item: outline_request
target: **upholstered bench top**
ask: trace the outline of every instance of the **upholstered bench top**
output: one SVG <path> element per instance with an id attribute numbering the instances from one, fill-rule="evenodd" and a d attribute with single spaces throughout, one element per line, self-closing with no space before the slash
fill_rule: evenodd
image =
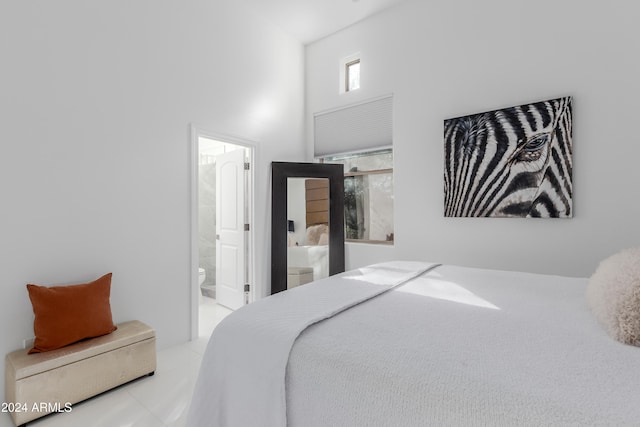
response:
<path id="1" fill-rule="evenodd" d="M 313 268 L 307 267 L 301 267 L 293 266 L 287 268 L 287 272 L 289 275 L 293 275 L 306 274 L 313 273 Z"/>
<path id="2" fill-rule="evenodd" d="M 82 341 L 59 349 L 41 353 L 27 354 L 28 349 L 15 351 L 7 355 L 7 363 L 12 365 L 17 380 L 61 367 L 88 358 L 155 337 L 155 331 L 147 325 L 139 321 L 135 320 L 118 324 L 115 331 L 106 335 Z"/>

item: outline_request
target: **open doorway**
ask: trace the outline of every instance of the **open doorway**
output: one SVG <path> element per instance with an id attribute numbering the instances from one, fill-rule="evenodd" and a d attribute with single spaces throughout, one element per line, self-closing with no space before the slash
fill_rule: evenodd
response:
<path id="1" fill-rule="evenodd" d="M 192 126 L 192 279 L 191 283 L 192 301 L 192 338 L 209 335 L 213 327 L 227 314 L 251 300 L 250 290 L 251 276 L 252 232 L 250 224 L 253 217 L 252 189 L 253 183 L 251 166 L 253 162 L 254 146 L 250 143 L 226 136 L 217 135 Z"/>

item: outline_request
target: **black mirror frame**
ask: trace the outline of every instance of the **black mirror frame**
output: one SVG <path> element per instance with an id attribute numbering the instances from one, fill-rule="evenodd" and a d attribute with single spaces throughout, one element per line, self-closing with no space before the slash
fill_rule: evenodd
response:
<path id="1" fill-rule="evenodd" d="M 342 164 L 277 162 L 272 162 L 272 207 L 271 230 L 271 294 L 287 290 L 287 198 L 288 178 L 325 178 L 329 180 L 329 275 L 345 272 L 344 227 L 344 169 Z"/>

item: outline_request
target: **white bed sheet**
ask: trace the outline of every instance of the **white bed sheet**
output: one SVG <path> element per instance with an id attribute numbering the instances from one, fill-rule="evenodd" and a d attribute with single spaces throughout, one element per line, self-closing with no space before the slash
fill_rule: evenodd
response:
<path id="1" fill-rule="evenodd" d="M 401 284 L 436 266 L 432 263 L 408 262 L 397 261 L 379 264 L 344 273 L 283 292 L 256 302 L 237 311 L 223 320 L 213 332 L 204 355 L 186 423 L 191 427 L 217 426 L 221 427 L 282 426 L 286 424 L 285 374 L 291 348 L 299 334 L 310 325 L 325 319 Z"/>
<path id="2" fill-rule="evenodd" d="M 620 344 L 607 336 L 587 308 L 584 295 L 588 280 L 448 266 L 442 266 L 410 282 L 307 329 L 297 340 L 290 355 L 286 381 L 288 426 L 518 426 L 640 426 L 640 348 Z"/>
<path id="3" fill-rule="evenodd" d="M 189 418 L 189 426 L 241 426 L 227 417 L 242 411 L 250 413 L 257 407 L 263 415 L 255 426 L 443 426 L 640 425 L 640 349 L 615 342 L 600 328 L 585 303 L 586 279 L 579 279 L 448 266 L 441 266 L 402 285 L 363 302 L 317 323 L 305 319 L 305 306 L 295 306 L 304 294 L 322 293 L 320 286 L 306 285 L 273 297 L 280 310 L 293 304 L 294 318 L 305 330 L 294 340 L 283 339 L 277 355 L 289 355 L 283 387 L 268 386 L 282 367 L 262 370 L 265 375 L 247 374 L 241 364 L 221 364 L 217 350 L 216 330 L 205 356 Z M 259 353 L 277 343 L 263 327 L 266 319 L 237 316 L 247 333 L 238 345 L 243 361 L 270 360 Z M 286 423 L 277 404 L 268 412 L 274 396 L 285 399 Z M 256 303 L 265 317 L 274 305 L 266 300 Z M 328 301 L 334 299 L 337 282 L 330 280 Z M 284 318 L 276 327 L 290 329 Z M 210 375 L 216 365 L 218 373 Z M 225 343 L 234 342 L 230 335 Z"/>
<path id="4" fill-rule="evenodd" d="M 314 280 L 327 277 L 329 276 L 328 271 L 328 255 L 329 249 L 328 245 L 320 245 L 316 246 L 291 246 L 287 248 L 287 267 L 309 267 L 313 269 L 313 276 Z"/>

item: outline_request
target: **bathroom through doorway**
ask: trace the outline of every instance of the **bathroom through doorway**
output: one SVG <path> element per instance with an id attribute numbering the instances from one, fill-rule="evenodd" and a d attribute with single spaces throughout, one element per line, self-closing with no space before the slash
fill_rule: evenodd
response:
<path id="1" fill-rule="evenodd" d="M 250 301 L 251 263 L 252 231 L 250 226 L 252 217 L 252 169 L 254 146 L 248 142 L 204 131 L 193 126 L 192 131 L 193 156 L 192 199 L 192 275 L 197 280 L 192 280 L 192 339 L 210 333 L 210 325 L 217 322 L 207 313 L 217 313 L 236 309 Z M 222 308 L 211 311 L 212 305 Z"/>

